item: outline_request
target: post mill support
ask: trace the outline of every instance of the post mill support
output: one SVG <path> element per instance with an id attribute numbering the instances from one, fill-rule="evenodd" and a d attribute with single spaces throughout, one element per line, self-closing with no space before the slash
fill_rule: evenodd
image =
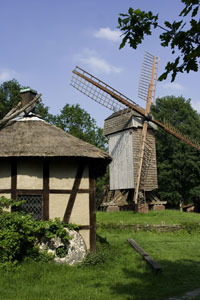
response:
<path id="1" fill-rule="evenodd" d="M 148 121 L 146 120 L 145 119 L 143 125 L 142 130 L 141 141 L 139 153 L 139 157 L 137 174 L 135 190 L 134 194 L 134 198 L 133 200 L 136 205 L 138 202 L 138 197 L 140 186 L 141 174 L 143 162 L 145 146 L 146 139 L 148 126 Z M 153 88 L 154 82 L 155 70 L 156 58 L 154 55 L 153 60 L 151 76 L 151 79 L 148 90 L 148 94 L 145 111 L 145 116 L 147 116 L 149 115 L 152 97 Z"/>

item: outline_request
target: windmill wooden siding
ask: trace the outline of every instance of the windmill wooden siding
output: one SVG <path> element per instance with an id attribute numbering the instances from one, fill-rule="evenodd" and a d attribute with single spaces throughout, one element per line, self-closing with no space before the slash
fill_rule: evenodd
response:
<path id="1" fill-rule="evenodd" d="M 147 132 L 146 145 L 145 149 L 146 148 L 145 152 L 147 149 L 151 148 L 150 161 L 148 164 L 144 177 L 141 181 L 141 189 L 145 190 L 146 191 L 150 191 L 157 188 L 158 187 L 157 178 L 157 170 L 156 155 L 155 138 L 155 134 L 153 129 L 149 128 Z M 139 158 L 139 153 L 141 137 L 142 128 L 138 128 L 133 130 L 132 129 L 133 141 L 133 153 L 134 167 L 135 165 L 134 172 L 134 178 L 136 178 L 137 174 L 137 165 Z M 145 164 L 147 163 L 147 160 L 145 156 L 144 158 L 143 167 L 141 168 L 145 168 Z"/>
<path id="2" fill-rule="evenodd" d="M 121 190 L 122 189 L 134 188 L 134 173 L 133 171 L 134 167 L 133 163 L 132 146 L 133 142 L 132 137 L 133 137 L 130 131 L 127 131 L 129 130 L 117 133 L 113 133 L 109 138 L 109 150 L 110 154 L 113 158 L 113 159 L 110 165 L 110 190 L 114 190 L 119 189 L 119 185 Z"/>
<path id="3" fill-rule="evenodd" d="M 142 127 L 142 117 L 138 114 L 131 111 L 121 113 L 114 113 L 104 121 L 104 134 L 109 138 L 109 152 L 113 159 L 110 165 L 110 190 L 127 189 L 134 189 L 136 180 L 140 146 Z M 153 123 L 149 122 L 146 145 L 145 146 L 145 155 L 142 169 L 143 171 L 141 183 L 140 187 L 146 191 L 150 191 L 157 188 L 157 173 L 156 158 L 155 137 L 154 133 L 157 128 Z"/>

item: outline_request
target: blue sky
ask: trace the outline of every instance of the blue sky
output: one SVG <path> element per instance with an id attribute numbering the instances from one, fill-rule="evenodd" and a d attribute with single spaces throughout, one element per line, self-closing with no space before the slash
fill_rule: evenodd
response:
<path id="1" fill-rule="evenodd" d="M 144 107 L 145 103 L 138 99 L 137 92 L 141 65 L 144 51 L 148 51 L 160 58 L 159 75 L 163 71 L 165 65 L 171 57 L 170 49 L 161 47 L 158 38 L 160 32 L 159 28 L 151 37 L 146 38 L 143 44 L 134 51 L 127 46 L 119 51 L 120 38 L 117 28 L 117 20 L 120 13 L 126 13 L 129 7 L 140 8 L 144 10 L 151 10 L 155 13 L 159 13 L 159 18 L 162 25 L 165 20 L 172 20 L 177 19 L 178 14 L 183 6 L 180 0 L 122 0 L 45 0 L 0 0 L 0 34 L 1 38 L 0 57 L 0 83 L 13 78 L 17 79 L 20 84 L 30 86 L 43 94 L 42 98 L 45 105 L 49 106 L 51 114 L 58 114 L 65 104 L 79 104 L 95 118 L 99 126 L 103 126 L 103 121 L 111 112 L 88 98 L 70 86 L 72 71 L 77 65 L 94 75 L 132 99 L 139 104 Z M 181 96 L 191 99 L 192 106 L 200 112 L 200 100 L 199 73 L 179 74 L 174 83 L 170 83 L 170 78 L 157 84 L 156 97 L 170 95 Z"/>

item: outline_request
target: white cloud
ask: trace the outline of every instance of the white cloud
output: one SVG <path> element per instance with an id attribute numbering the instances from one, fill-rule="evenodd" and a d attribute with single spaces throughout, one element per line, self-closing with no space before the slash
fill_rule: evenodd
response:
<path id="1" fill-rule="evenodd" d="M 98 31 L 97 30 L 94 34 L 95 37 L 105 39 L 116 42 L 120 41 L 121 39 L 120 35 L 121 35 L 120 31 L 118 30 L 113 30 L 108 27 L 104 28 L 100 28 Z"/>
<path id="2" fill-rule="evenodd" d="M 163 88 L 166 89 L 179 91 L 184 90 L 184 88 L 181 84 L 172 82 L 173 83 L 167 83 L 162 85 Z"/>
<path id="3" fill-rule="evenodd" d="M 200 114 L 200 102 L 198 102 L 192 101 L 192 105 L 194 109 L 198 111 Z"/>
<path id="4" fill-rule="evenodd" d="M 85 49 L 82 54 L 75 55 L 75 59 L 84 64 L 95 73 L 104 73 L 108 74 L 119 73 L 123 70 L 122 69 L 113 65 L 109 63 L 104 59 L 100 58 L 96 52 L 92 50 L 86 49 Z"/>
<path id="5" fill-rule="evenodd" d="M 108 74 L 113 73 L 119 73 L 121 72 L 121 68 L 116 67 L 110 64 L 103 59 L 93 56 L 89 56 L 91 57 L 83 58 L 82 57 L 81 61 L 89 66 L 93 71 L 106 73 Z"/>
<path id="6" fill-rule="evenodd" d="M 17 73 L 13 70 L 5 69 L 0 69 L 0 82 L 1 82 L 13 79 L 15 76 L 16 78 Z"/>

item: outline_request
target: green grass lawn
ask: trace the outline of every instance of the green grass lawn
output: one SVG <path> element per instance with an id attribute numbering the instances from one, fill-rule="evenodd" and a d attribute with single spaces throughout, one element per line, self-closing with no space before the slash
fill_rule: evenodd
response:
<path id="1" fill-rule="evenodd" d="M 91 265 L 71 267 L 64 265 L 57 265 L 53 263 L 23 263 L 18 270 L 10 272 L 0 272 L 0 299 L 5 300 L 73 300 L 96 300 L 113 299 L 126 300 L 149 300 L 166 299 L 171 296 L 176 296 L 200 287 L 199 281 L 200 273 L 200 233 L 198 227 L 192 231 L 181 230 L 174 232 L 140 231 L 135 231 L 129 228 L 122 229 L 118 228 L 104 228 L 99 226 L 97 231 L 99 236 L 103 238 L 98 244 L 99 250 L 96 256 L 90 258 Z M 176 212 L 152 212 L 148 215 L 137 215 L 130 212 L 106 213 L 98 213 L 97 216 L 98 223 L 112 223 L 119 224 L 120 221 L 130 225 L 132 216 L 132 223 L 138 223 L 159 224 L 164 221 L 168 224 L 179 224 L 187 222 L 192 223 L 196 223 L 200 220 L 199 215 Z M 127 241 L 127 238 L 132 238 L 150 255 L 162 266 L 163 272 L 159 274 L 155 274 L 146 264 L 142 259 L 138 253 L 133 250 Z M 99 260 L 105 262 L 97 265 L 92 265 Z"/>
<path id="2" fill-rule="evenodd" d="M 192 213 L 181 212 L 177 210 L 170 210 L 156 211 L 150 210 L 148 214 L 141 213 L 139 214 L 131 211 L 111 212 L 113 213 L 101 212 L 97 212 L 97 223 L 102 224 L 120 224 L 124 225 L 137 224 L 150 224 L 148 225 L 154 224 L 156 225 L 165 223 L 167 225 L 177 224 L 192 223 L 200 223 L 200 214 Z"/>

